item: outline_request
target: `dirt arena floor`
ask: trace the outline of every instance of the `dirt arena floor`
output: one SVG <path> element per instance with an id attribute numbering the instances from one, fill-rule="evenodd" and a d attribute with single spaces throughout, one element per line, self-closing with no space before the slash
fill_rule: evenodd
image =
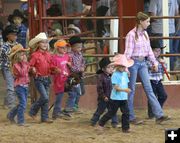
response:
<path id="1" fill-rule="evenodd" d="M 3 98 L 5 94 L 4 85 L 0 82 L 0 137 L 0 143 L 165 143 L 165 128 L 180 128 L 180 109 L 165 109 L 165 114 L 166 114 L 172 117 L 172 119 L 166 122 L 161 125 L 157 125 L 154 120 L 147 120 L 146 110 L 136 110 L 137 116 L 145 121 L 143 125 L 135 126 L 131 124 L 131 133 L 127 134 L 123 134 L 120 127 L 116 128 L 111 127 L 110 122 L 106 125 L 103 132 L 101 132 L 95 127 L 90 126 L 90 122 L 89 121 L 94 111 L 90 110 L 81 109 L 82 114 L 73 114 L 70 120 L 59 119 L 54 121 L 55 122 L 51 124 L 39 123 L 39 116 L 35 121 L 30 118 L 26 112 L 26 121 L 29 126 L 27 127 L 20 127 L 15 124 L 11 124 L 6 118 L 6 113 L 7 115 L 8 110 L 3 108 L 2 104 L 3 102 Z M 27 112 L 29 111 L 30 103 L 29 101 Z M 49 114 L 51 118 L 52 110 Z M 120 118 L 120 110 L 118 115 Z"/>
<path id="2" fill-rule="evenodd" d="M 166 122 L 161 125 L 157 125 L 154 120 L 148 120 L 144 118 L 146 118 L 146 110 L 137 110 L 137 116 L 141 118 L 141 119 L 145 119 L 145 123 L 142 125 L 137 126 L 131 125 L 131 133 L 127 134 L 122 133 L 120 127 L 116 128 L 111 127 L 110 122 L 106 125 L 103 132 L 101 132 L 95 127 L 90 126 L 89 120 L 93 112 L 94 111 L 82 110 L 83 114 L 73 114 L 70 120 L 59 119 L 54 121 L 54 123 L 50 124 L 40 123 L 38 119 L 34 121 L 26 115 L 26 121 L 29 126 L 27 127 L 20 127 L 15 124 L 11 124 L 6 118 L 6 113 L 7 115 L 8 110 L 6 110 L 1 107 L 0 110 L 0 143 L 164 143 L 165 137 L 165 128 L 176 128 L 180 127 L 180 110 L 165 109 L 165 112 L 173 118 Z M 120 117 L 120 113 L 119 114 Z"/>

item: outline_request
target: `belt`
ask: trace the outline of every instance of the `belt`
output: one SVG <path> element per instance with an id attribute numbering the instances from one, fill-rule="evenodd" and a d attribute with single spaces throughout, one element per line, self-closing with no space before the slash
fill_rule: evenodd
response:
<path id="1" fill-rule="evenodd" d="M 51 77 L 47 76 L 39 76 L 35 77 L 35 79 L 49 79 Z"/>
<path id="2" fill-rule="evenodd" d="M 136 56 L 132 57 L 133 60 L 142 61 L 146 60 L 145 59 L 145 57 L 139 56 Z"/>

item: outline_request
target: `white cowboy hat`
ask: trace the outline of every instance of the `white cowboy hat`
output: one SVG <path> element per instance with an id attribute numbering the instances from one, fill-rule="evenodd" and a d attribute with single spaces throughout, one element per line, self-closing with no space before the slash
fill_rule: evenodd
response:
<path id="1" fill-rule="evenodd" d="M 77 33 L 81 33 L 81 30 L 78 28 L 80 27 L 78 27 L 73 24 L 69 24 L 68 28 L 66 29 L 71 29 L 75 31 Z"/>
<path id="2" fill-rule="evenodd" d="M 48 39 L 45 33 L 43 32 L 40 33 L 34 37 L 34 38 L 29 41 L 29 47 L 31 48 L 35 48 L 37 43 L 44 40 L 48 40 Z"/>

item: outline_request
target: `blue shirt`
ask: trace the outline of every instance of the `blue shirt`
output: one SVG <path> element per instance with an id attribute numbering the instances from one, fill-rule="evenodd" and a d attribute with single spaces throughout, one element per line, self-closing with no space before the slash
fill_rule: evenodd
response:
<path id="1" fill-rule="evenodd" d="M 17 28 L 19 28 L 19 32 L 17 36 L 17 42 L 21 44 L 23 44 L 21 45 L 25 48 L 27 48 L 26 45 L 26 38 L 27 28 L 24 24 L 20 24 L 22 25 Z"/>
<path id="2" fill-rule="evenodd" d="M 112 74 L 111 81 L 113 85 L 118 85 L 121 89 L 125 89 L 128 88 L 128 84 L 129 80 L 127 72 L 122 72 L 116 71 Z M 109 97 L 113 100 L 127 100 L 128 98 L 128 93 L 126 92 L 121 92 L 123 91 L 120 92 L 116 90 L 113 88 L 111 93 L 111 97 Z"/>

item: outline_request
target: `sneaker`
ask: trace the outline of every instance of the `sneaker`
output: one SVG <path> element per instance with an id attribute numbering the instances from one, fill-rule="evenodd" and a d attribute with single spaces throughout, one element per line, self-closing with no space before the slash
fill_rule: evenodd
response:
<path id="1" fill-rule="evenodd" d="M 112 128 L 117 128 L 117 125 L 119 124 L 111 124 Z"/>
<path id="2" fill-rule="evenodd" d="M 7 115 L 7 119 L 11 122 L 9 123 L 16 123 L 14 118 L 11 117 L 9 112 Z"/>
<path id="3" fill-rule="evenodd" d="M 48 124 L 53 123 L 53 120 L 47 119 L 46 120 L 42 120 L 41 123 L 47 123 Z"/>
<path id="4" fill-rule="evenodd" d="M 130 129 L 122 129 L 122 132 L 125 133 L 130 133 Z"/>
<path id="5" fill-rule="evenodd" d="M 161 117 L 157 119 L 156 118 L 156 123 L 159 124 L 163 123 L 162 122 L 172 119 L 168 116 L 163 116 Z"/>
<path id="6" fill-rule="evenodd" d="M 141 120 L 140 120 L 136 118 L 132 120 L 131 119 L 130 123 L 136 125 L 144 124 L 142 123 L 145 121 Z"/>
<path id="7" fill-rule="evenodd" d="M 24 123 L 18 123 L 18 126 L 29 127 L 29 125 Z"/>
<path id="8" fill-rule="evenodd" d="M 36 115 L 32 115 L 31 113 L 27 114 L 34 120 L 36 120 L 37 116 L 36 118 Z"/>

